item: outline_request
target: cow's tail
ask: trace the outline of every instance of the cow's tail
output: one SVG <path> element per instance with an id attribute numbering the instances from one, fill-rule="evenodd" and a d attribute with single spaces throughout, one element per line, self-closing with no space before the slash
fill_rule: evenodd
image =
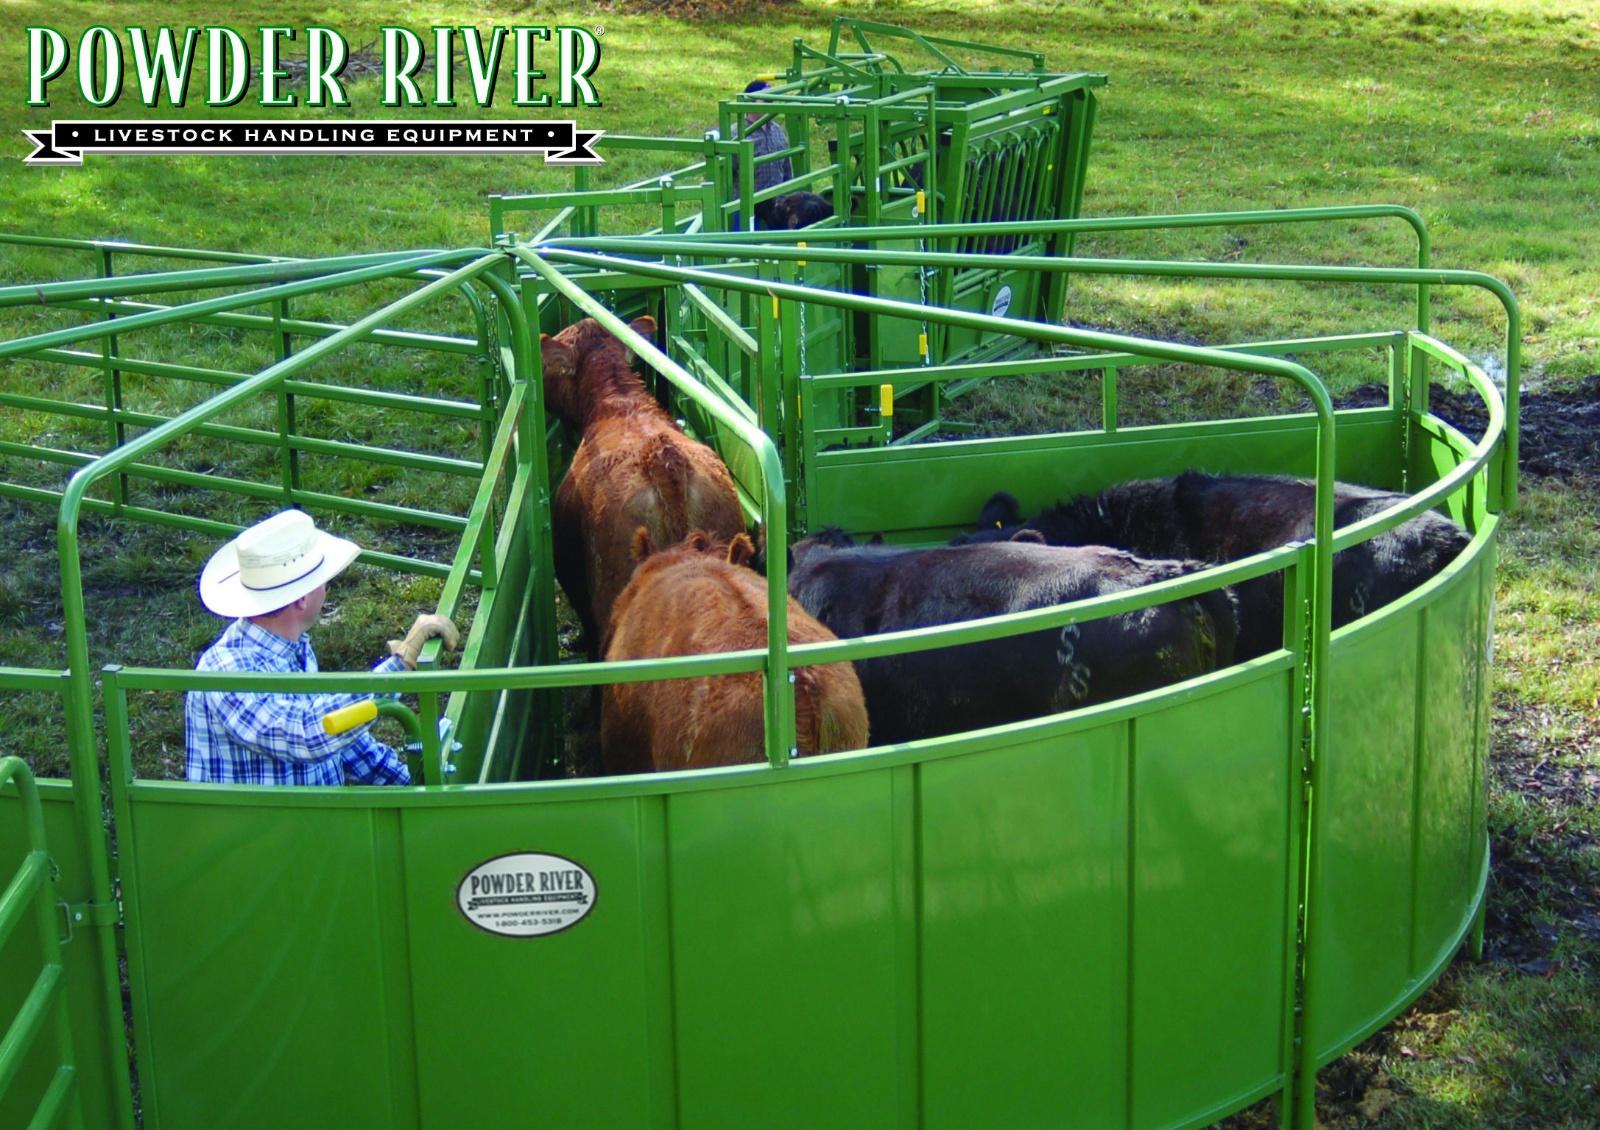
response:
<path id="1" fill-rule="evenodd" d="M 858 720 L 853 717 L 848 695 L 837 695 L 829 701 L 828 692 L 830 679 L 825 671 L 817 667 L 801 667 L 793 670 L 795 693 L 797 748 L 801 755 L 834 752 L 862 748 L 866 745 L 867 735 L 862 729 L 865 723 L 865 716 Z"/>
<path id="2" fill-rule="evenodd" d="M 1239 609 L 1237 595 L 1230 585 L 1196 595 L 1193 599 L 1200 612 L 1199 619 L 1203 644 L 1201 655 L 1204 671 L 1230 666 L 1235 662 L 1240 628 Z"/>
<path id="3" fill-rule="evenodd" d="M 661 433 L 647 441 L 642 459 L 645 474 L 662 505 L 663 529 L 687 529 L 687 494 L 689 467 L 686 457 L 671 435 Z"/>

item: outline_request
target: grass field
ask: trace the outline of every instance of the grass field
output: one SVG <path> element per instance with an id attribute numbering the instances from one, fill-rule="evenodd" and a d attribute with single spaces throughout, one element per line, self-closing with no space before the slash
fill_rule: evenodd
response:
<path id="1" fill-rule="evenodd" d="M 715 121 L 715 101 L 787 61 L 793 36 L 819 43 L 835 10 L 1045 53 L 1051 68 L 1107 71 L 1084 209 L 1090 216 L 1392 201 L 1419 209 L 1433 233 L 1435 265 L 1490 271 L 1515 288 L 1525 313 L 1525 388 L 1559 394 L 1600 369 L 1600 10 L 1576 0 L 1235 3 L 1177 0 L 1089 3 L 810 3 L 778 6 L 744 22 L 705 24 L 630 14 L 627 3 L 552 7 L 379 5 L 362 0 L 331 16 L 319 5 L 117 5 L 117 25 L 336 23 L 353 46 L 374 40 L 384 23 L 571 22 L 605 26 L 600 107 L 580 119 L 615 132 L 694 135 Z M 1496 633 L 1496 725 L 1489 816 L 1494 859 L 1486 962 L 1458 964 L 1408 1013 L 1324 1073 L 1320 1113 L 1326 1125 L 1390 1127 L 1600 1126 L 1600 482 L 1581 467 L 1527 481 L 1520 510 L 1504 524 Z M 484 194 L 564 187 L 569 177 L 531 159 L 90 157 L 81 169 L 24 169 L 21 129 L 87 113 L 62 83 L 50 109 L 26 109 L 22 27 L 47 23 L 73 34 L 97 16 L 25 0 L 0 6 L 0 25 L 17 48 L 0 55 L 0 230 L 303 256 L 397 248 L 479 246 L 488 238 Z M 1408 295 L 1362 287 L 1126 281 L 1075 282 L 1068 317 L 1081 323 L 1204 344 L 1405 325 Z M 186 667 L 221 626 L 192 597 L 209 540 L 88 520 L 84 546 L 96 660 Z M 1396 222 L 1091 237 L 1078 244 L 1087 255 L 1403 265 L 1411 261 L 1410 231 Z M 0 665 L 63 665 L 52 512 L 0 501 Z M 324 668 L 360 667 L 437 595 L 438 582 L 358 570 L 335 590 L 334 625 L 318 635 Z M 1245 382 L 1167 368 L 1125 385 L 1129 410 L 1155 419 L 1276 406 Z M 384 388 L 470 398 L 475 375 L 454 362 L 362 346 L 319 370 Z M 468 479 L 355 471 L 319 463 L 318 489 L 460 513 L 471 493 Z M 1041 382 L 983 389 L 962 408 L 973 418 L 1022 429 L 1081 410 L 1082 397 Z M 274 357 L 258 337 L 221 330 L 152 334 L 145 356 L 254 371 Z M 375 411 L 332 421 L 350 441 L 470 456 L 479 439 L 472 425 L 429 430 Z M 1492 369 L 1504 347 L 1497 306 L 1482 297 L 1435 292 L 1437 333 Z M 0 705 L 0 730 L 45 770 L 60 771 L 61 722 L 50 700 L 13 695 Z M 101 450 L 104 427 L 8 411 L 0 417 L 0 441 Z M 0 387 L 94 402 L 98 386 L 65 366 L 0 361 Z M 269 474 L 275 452 L 178 446 L 170 465 L 208 473 Z M 181 770 L 181 738 L 169 705 L 148 711 L 140 771 L 158 776 Z M 91 275 L 92 260 L 4 250 L 0 283 Z M 155 379 L 129 383 L 129 405 L 167 416 L 208 392 Z M 345 531 L 375 546 L 445 555 L 448 537 L 355 522 Z M 236 501 L 144 486 L 144 503 L 222 517 L 259 516 Z M 348 320 L 402 289 L 379 285 L 306 305 L 300 316 Z M 60 486 L 66 472 L 54 463 L 0 456 L 6 481 Z M 32 309 L 0 316 L 0 339 L 58 324 L 56 311 Z M 415 327 L 462 335 L 470 323 L 460 308 L 413 318 Z M 371 85 L 354 87 L 348 116 L 386 116 Z M 602 170 L 600 184 L 651 172 L 634 159 Z M 205 117 L 220 110 L 146 111 L 125 97 L 125 115 Z M 1330 374 L 1336 392 L 1374 377 L 1354 370 Z M 271 423 L 268 404 L 226 422 Z M 1238 1127 L 1264 1124 L 1264 1107 L 1229 1120 Z"/>

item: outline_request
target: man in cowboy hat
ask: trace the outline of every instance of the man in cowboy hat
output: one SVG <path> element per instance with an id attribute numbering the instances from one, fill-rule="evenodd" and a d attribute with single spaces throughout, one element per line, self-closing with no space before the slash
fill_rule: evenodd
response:
<path id="1" fill-rule="evenodd" d="M 307 514 L 290 508 L 250 527 L 216 553 L 206 565 L 199 580 L 199 597 L 211 612 L 235 619 L 201 657 L 196 670 L 250 673 L 307 673 L 319 670 L 307 631 L 317 620 L 325 599 L 327 583 L 346 568 L 361 551 L 355 543 L 320 532 Z M 338 734 L 326 733 L 322 720 L 330 712 L 370 698 L 362 694 L 251 693 L 220 691 L 190 691 L 186 697 L 187 779 L 194 781 L 257 784 L 341 785 L 345 783 L 410 784 L 409 771 L 397 752 L 372 737 L 366 724 Z M 432 614 L 419 616 L 403 640 L 389 641 L 390 656 L 372 668 L 376 673 L 414 669 L 423 642 L 438 635 L 453 649 L 459 637 L 451 620 Z"/>

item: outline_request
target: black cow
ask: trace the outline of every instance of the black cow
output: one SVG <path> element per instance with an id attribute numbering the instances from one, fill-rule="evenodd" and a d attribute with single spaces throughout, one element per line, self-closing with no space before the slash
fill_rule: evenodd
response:
<path id="1" fill-rule="evenodd" d="M 765 211 L 758 204 L 757 215 L 765 227 L 781 230 L 792 230 L 804 228 L 833 216 L 835 210 L 823 196 L 809 192 L 800 192 L 780 196 L 763 203 L 768 206 Z"/>
<path id="2" fill-rule="evenodd" d="M 1024 523 L 1016 499 L 1002 491 L 989 498 L 980 514 L 978 531 L 955 538 L 955 544 L 1008 539 L 1020 530 L 1038 531 L 1050 545 L 1108 545 L 1151 556 L 1193 558 L 1218 564 L 1314 536 L 1315 486 L 1311 481 L 1278 476 L 1219 476 L 1189 471 L 1172 478 L 1133 481 L 1054 505 Z M 1468 534 L 1448 518 L 1431 511 L 1334 556 L 1332 626 L 1344 625 L 1399 598 L 1442 570 L 1469 542 Z M 1272 574 L 1237 586 L 1240 615 L 1239 659 L 1253 658 L 1282 646 L 1282 575 Z M 1405 500 L 1402 494 L 1336 482 L 1334 516 L 1336 529 L 1351 525 Z"/>
<path id="3" fill-rule="evenodd" d="M 1135 612 L 1004 639 L 861 661 L 855 665 L 865 694 L 874 742 L 898 742 L 1021 720 L 1103 702 L 1204 673 L 1232 662 L 1238 623 L 1232 592 L 1220 590 Z M 793 546 L 789 590 L 805 609 L 842 638 L 930 626 L 1048 606 L 1148 585 L 1204 567 L 1192 562 L 1142 560 L 1129 553 L 1100 547 L 1068 549 L 1027 542 L 915 549 L 878 545 L 857 546 L 847 534 L 830 529 Z"/>

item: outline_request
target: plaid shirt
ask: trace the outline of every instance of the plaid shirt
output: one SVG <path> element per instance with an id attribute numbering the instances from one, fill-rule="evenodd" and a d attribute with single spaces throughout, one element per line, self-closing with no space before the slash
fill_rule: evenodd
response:
<path id="1" fill-rule="evenodd" d="M 790 147 L 790 142 L 784 127 L 775 118 L 757 127 L 746 127 L 741 139 L 752 141 L 754 156 L 758 158 Z M 758 161 L 754 166 L 754 190 L 757 192 L 793 178 L 792 163 L 788 156 L 778 160 L 763 163 Z M 736 157 L 731 162 L 731 175 L 734 188 L 737 193 L 739 174 L 739 163 Z M 714 128 L 708 131 L 714 137 L 720 137 L 720 129 Z"/>
<path id="2" fill-rule="evenodd" d="M 745 136 L 753 142 L 754 153 L 757 158 L 788 148 L 790 143 L 785 130 L 775 118 L 758 127 L 748 130 Z M 793 176 L 791 158 L 785 157 L 775 161 L 756 162 L 754 166 L 754 190 L 759 191 L 789 179 Z M 737 177 L 737 161 L 733 166 Z"/>
<path id="3" fill-rule="evenodd" d="M 321 718 L 329 712 L 372 697 L 358 694 L 243 693 L 232 691 L 191 691 L 186 694 L 187 780 L 222 783 L 303 785 L 410 784 L 409 770 L 396 752 L 371 736 L 366 725 L 333 736 L 324 731 Z M 319 669 L 308 635 L 292 643 L 242 618 L 234 621 L 201 657 L 196 670 L 250 673 L 314 673 Z M 372 668 L 376 673 L 404 670 L 403 660 L 393 655 Z"/>

